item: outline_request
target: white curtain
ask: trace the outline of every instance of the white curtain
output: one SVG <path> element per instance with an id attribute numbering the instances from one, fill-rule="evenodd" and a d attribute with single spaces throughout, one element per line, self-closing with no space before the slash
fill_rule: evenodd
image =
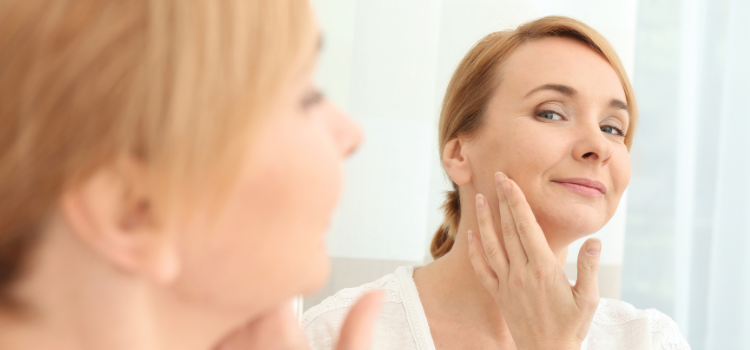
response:
<path id="1" fill-rule="evenodd" d="M 643 308 L 655 307 L 671 315 L 678 323 L 693 349 L 750 349 L 750 121 L 750 20 L 750 0 L 639 0 L 635 87 L 641 109 L 642 120 L 632 153 L 634 169 L 629 195 L 623 278 L 623 299 Z"/>

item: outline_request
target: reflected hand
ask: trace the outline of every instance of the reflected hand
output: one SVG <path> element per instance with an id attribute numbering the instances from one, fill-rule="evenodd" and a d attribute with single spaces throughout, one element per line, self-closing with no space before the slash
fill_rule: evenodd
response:
<path id="1" fill-rule="evenodd" d="M 300 327 L 291 302 L 276 307 L 236 331 L 224 340 L 214 350 L 251 350 L 255 349 L 272 350 L 310 350 L 304 331 Z M 337 350 L 365 350 L 370 348 L 372 331 L 381 305 L 383 294 L 381 290 L 365 294 L 351 309 L 341 329 Z"/>
<path id="2" fill-rule="evenodd" d="M 580 349 L 583 340 L 587 334 L 599 301 L 597 278 L 601 242 L 597 239 L 588 239 L 581 249 L 578 258 L 578 279 L 575 285 L 571 286 L 547 242 L 523 193 L 516 183 L 501 173 L 496 173 L 495 178 L 504 248 L 501 244 L 493 223 L 493 216 L 486 199 L 479 193 L 476 198 L 477 214 L 481 239 L 469 230 L 469 254 L 476 274 L 501 309 L 518 349 Z"/>

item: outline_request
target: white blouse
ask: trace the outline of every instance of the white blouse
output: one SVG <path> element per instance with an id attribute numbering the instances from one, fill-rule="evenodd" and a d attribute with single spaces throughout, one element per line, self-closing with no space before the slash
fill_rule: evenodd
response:
<path id="1" fill-rule="evenodd" d="M 302 323 L 313 350 L 329 350 L 334 348 L 341 327 L 349 309 L 363 293 L 373 289 L 382 289 L 385 293 L 382 309 L 374 330 L 372 350 L 435 350 L 428 323 L 413 278 L 413 267 L 405 266 L 398 268 L 395 272 L 370 283 L 354 288 L 344 289 L 305 312 L 302 318 Z M 650 350 L 654 349 L 675 350 L 690 349 L 674 321 L 664 314 L 654 309 L 640 310 L 625 302 L 602 298 L 597 309 L 587 336 L 583 342 L 582 349 L 597 349 Z"/>

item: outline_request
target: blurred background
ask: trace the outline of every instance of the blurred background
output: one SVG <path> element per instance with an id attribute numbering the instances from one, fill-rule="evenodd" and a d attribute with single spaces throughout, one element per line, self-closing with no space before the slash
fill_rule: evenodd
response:
<path id="1" fill-rule="evenodd" d="M 693 349 L 750 349 L 750 20 L 750 0 L 547 0 L 541 1 L 484 0 L 313 0 L 324 36 L 324 45 L 319 64 L 318 82 L 324 92 L 363 126 L 366 137 L 361 149 L 347 162 L 345 191 L 328 236 L 328 248 L 334 260 L 330 283 L 317 294 L 305 298 L 304 309 L 313 306 L 340 289 L 367 283 L 393 271 L 400 265 L 421 265 L 431 261 L 427 247 L 442 219 L 441 204 L 449 183 L 440 166 L 437 145 L 437 124 L 442 96 L 455 67 L 467 50 L 489 32 L 513 28 L 526 21 L 546 15 L 565 15 L 584 21 L 608 38 L 618 52 L 634 84 L 642 117 L 631 153 L 633 173 L 629 187 L 614 218 L 597 235 L 603 242 L 600 276 L 601 296 L 624 300 L 642 309 L 655 308 L 674 318 Z M 566 270 L 573 279 L 579 242 L 573 245 Z"/>

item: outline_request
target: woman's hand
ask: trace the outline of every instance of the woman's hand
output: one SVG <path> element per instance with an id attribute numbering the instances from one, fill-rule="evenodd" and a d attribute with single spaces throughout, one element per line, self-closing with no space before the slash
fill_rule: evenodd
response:
<path id="1" fill-rule="evenodd" d="M 308 350 L 309 346 L 305 335 L 294 313 L 294 309 L 290 303 L 284 303 L 256 319 L 233 333 L 220 344 L 215 350 L 251 350 L 255 349 L 270 350 Z M 351 309 L 343 325 L 336 350 L 365 350 L 370 348 L 372 331 L 382 302 L 382 291 L 376 291 L 364 295 Z"/>
<path id="2" fill-rule="evenodd" d="M 496 190 L 499 201 L 500 224 L 504 243 L 503 247 L 493 225 L 493 216 L 486 199 L 479 193 L 476 199 L 477 214 L 481 239 L 469 230 L 469 251 L 472 264 L 477 275 L 500 307 L 518 349 L 528 350 L 551 349 L 580 349 L 588 330 L 599 301 L 597 278 L 601 242 L 597 239 L 589 239 L 581 248 L 578 258 L 578 278 L 575 286 L 571 286 L 546 240 L 524 195 L 516 183 L 501 173 L 495 173 Z"/>

